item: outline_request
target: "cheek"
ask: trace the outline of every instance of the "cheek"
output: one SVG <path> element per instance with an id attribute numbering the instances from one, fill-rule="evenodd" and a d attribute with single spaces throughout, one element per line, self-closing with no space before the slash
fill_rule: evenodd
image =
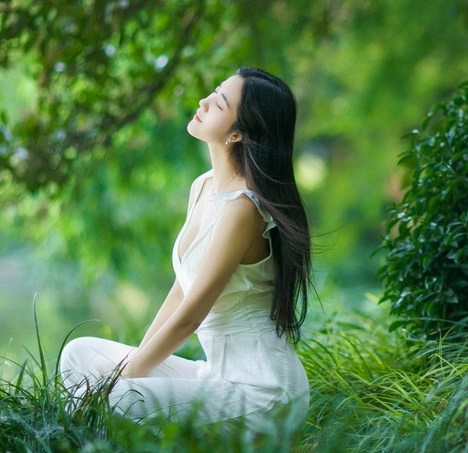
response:
<path id="1" fill-rule="evenodd" d="M 218 115 L 214 118 L 213 119 L 212 123 L 212 127 L 216 129 L 219 133 L 226 134 L 232 127 L 235 121 L 235 120 L 230 117 L 230 116 L 224 114 L 222 115 Z"/>
<path id="2" fill-rule="evenodd" d="M 204 130 L 207 133 L 211 135 L 216 135 L 220 134 L 225 133 L 227 124 L 226 119 L 218 115 L 209 115 L 205 117 L 203 123 L 197 123 L 197 126 Z"/>

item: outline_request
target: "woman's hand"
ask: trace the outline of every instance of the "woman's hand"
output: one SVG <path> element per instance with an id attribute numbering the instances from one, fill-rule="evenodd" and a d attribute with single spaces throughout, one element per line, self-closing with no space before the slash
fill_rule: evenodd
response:
<path id="1" fill-rule="evenodd" d="M 116 371 L 118 375 L 119 378 L 126 379 L 130 378 L 139 377 L 135 373 L 133 369 L 132 363 L 132 359 L 138 352 L 138 348 L 134 348 L 121 363 L 117 366 Z"/>

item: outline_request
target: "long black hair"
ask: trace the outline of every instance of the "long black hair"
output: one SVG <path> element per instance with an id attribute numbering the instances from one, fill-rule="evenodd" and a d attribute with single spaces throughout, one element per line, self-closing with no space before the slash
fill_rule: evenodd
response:
<path id="1" fill-rule="evenodd" d="M 282 80 L 262 70 L 249 68 L 240 68 L 237 72 L 244 80 L 237 116 L 233 129 L 241 133 L 242 140 L 234 145 L 232 155 L 239 170 L 243 173 L 248 187 L 256 193 L 263 205 L 273 217 L 277 227 L 271 230 L 272 246 L 276 274 L 271 317 L 275 322 L 278 335 L 285 333 L 296 344 L 300 337 L 300 328 L 306 317 L 311 264 L 310 251 L 310 236 L 307 216 L 296 185 L 293 168 L 293 154 L 296 113 L 296 102 L 290 89 Z"/>

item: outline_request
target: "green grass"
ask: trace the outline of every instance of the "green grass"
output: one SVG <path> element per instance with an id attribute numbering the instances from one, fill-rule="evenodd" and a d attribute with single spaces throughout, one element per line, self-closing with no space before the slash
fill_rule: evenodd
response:
<path id="1" fill-rule="evenodd" d="M 356 324 L 333 324 L 312 341 L 302 345 L 301 352 L 311 383 L 311 405 L 303 451 L 331 452 L 402 453 L 443 453 L 468 452 L 468 344 L 460 342 L 412 341 L 401 334 L 389 333 L 387 328 L 362 319 Z"/>
<path id="2" fill-rule="evenodd" d="M 106 391 L 112 382 L 104 383 L 99 392 L 87 392 L 82 398 L 72 398 L 63 387 L 56 371 L 56 362 L 49 365 L 42 347 L 36 319 L 38 351 L 22 364 L 16 364 L 17 371 L 14 379 L 3 379 L 0 383 L 0 452 L 63 453 L 148 453 L 152 452 L 213 453 L 287 452 L 298 453 L 468 453 L 468 344 L 460 342 L 411 340 L 401 333 L 389 333 L 384 322 L 358 317 L 351 323 L 332 321 L 312 339 L 301 343 L 299 350 L 310 380 L 311 405 L 306 425 L 300 433 L 292 431 L 293 423 L 286 412 L 272 424 L 268 435 L 255 439 L 239 422 L 228 435 L 221 426 L 195 427 L 190 416 L 184 424 L 152 419 L 138 424 L 115 414 L 107 404 Z"/>

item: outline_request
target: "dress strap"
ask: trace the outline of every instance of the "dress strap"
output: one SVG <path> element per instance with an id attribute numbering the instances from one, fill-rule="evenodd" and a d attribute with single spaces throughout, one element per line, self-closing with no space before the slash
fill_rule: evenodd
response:
<path id="1" fill-rule="evenodd" d="M 189 211 L 191 211 L 187 214 L 190 216 L 202 192 L 207 179 L 212 176 L 212 170 L 211 170 L 202 174 L 196 178 L 193 184 L 193 198 L 190 202 Z"/>
<path id="2" fill-rule="evenodd" d="M 268 238 L 270 234 L 266 234 L 273 228 L 276 227 L 276 223 L 274 222 L 273 218 L 269 212 L 265 208 L 260 201 L 256 193 L 249 189 L 244 189 L 232 192 L 216 192 L 212 195 L 217 195 L 217 200 L 227 201 L 231 201 L 237 199 L 243 195 L 248 196 L 255 205 L 258 211 L 266 223 L 266 226 L 262 236 Z"/>

